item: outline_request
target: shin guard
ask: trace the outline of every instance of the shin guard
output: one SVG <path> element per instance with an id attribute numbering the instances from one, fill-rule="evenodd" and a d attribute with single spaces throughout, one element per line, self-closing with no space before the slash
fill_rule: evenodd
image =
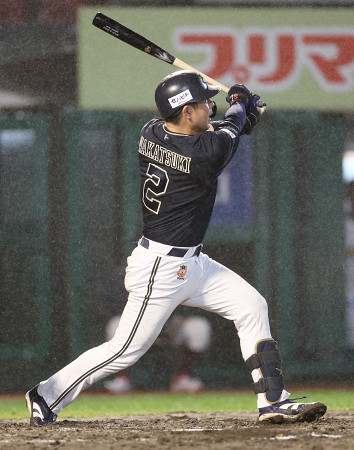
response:
<path id="1" fill-rule="evenodd" d="M 246 361 L 247 366 L 252 370 L 259 369 L 261 377 L 257 382 L 253 383 L 253 387 L 255 394 L 264 393 L 266 400 L 270 403 L 275 403 L 279 401 L 284 387 L 284 381 L 281 369 L 282 366 L 280 353 L 278 347 L 277 342 L 272 339 L 266 339 L 258 342 L 256 346 L 256 353 L 249 357 Z"/>

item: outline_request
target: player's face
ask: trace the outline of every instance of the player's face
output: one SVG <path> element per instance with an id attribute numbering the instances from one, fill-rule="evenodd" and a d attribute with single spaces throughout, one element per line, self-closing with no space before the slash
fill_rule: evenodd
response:
<path id="1" fill-rule="evenodd" d="M 203 131 L 208 129 L 210 125 L 211 120 L 209 116 L 212 114 L 212 110 L 214 103 L 212 100 L 208 99 L 197 103 L 193 106 L 193 112 L 191 116 L 191 120 L 193 125 L 193 131 L 198 132 Z"/>

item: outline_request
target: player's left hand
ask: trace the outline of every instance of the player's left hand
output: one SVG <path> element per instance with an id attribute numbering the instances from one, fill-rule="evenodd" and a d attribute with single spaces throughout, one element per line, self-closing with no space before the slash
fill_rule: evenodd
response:
<path id="1" fill-rule="evenodd" d="M 229 90 L 226 99 L 227 102 L 231 105 L 237 102 L 240 102 L 244 104 L 247 111 L 249 106 L 252 99 L 252 94 L 246 86 L 242 84 L 234 84 Z"/>
<path id="2" fill-rule="evenodd" d="M 256 94 L 252 96 L 252 98 L 247 109 L 246 122 L 241 132 L 241 135 L 245 134 L 249 135 L 252 133 L 253 129 L 258 123 L 266 107 L 266 103 L 260 100 L 260 96 Z"/>

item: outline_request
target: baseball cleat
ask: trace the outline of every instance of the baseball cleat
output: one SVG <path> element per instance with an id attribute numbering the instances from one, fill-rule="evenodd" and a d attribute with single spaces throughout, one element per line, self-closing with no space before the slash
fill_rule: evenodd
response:
<path id="1" fill-rule="evenodd" d="M 324 415 L 327 409 L 326 405 L 320 402 L 304 403 L 298 403 L 291 399 L 288 399 L 267 407 L 259 408 L 259 416 L 258 421 L 266 423 L 275 423 L 277 424 L 285 422 L 312 422 L 317 420 Z"/>
<path id="2" fill-rule="evenodd" d="M 56 421 L 57 415 L 51 411 L 42 396 L 38 395 L 38 385 L 26 393 L 25 397 L 26 401 L 26 405 L 31 414 L 30 421 L 30 426 L 43 426 L 49 423 L 52 423 Z"/>

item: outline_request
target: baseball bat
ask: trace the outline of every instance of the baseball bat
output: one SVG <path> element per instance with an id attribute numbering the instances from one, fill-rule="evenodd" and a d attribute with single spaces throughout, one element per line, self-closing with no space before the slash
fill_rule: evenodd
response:
<path id="1" fill-rule="evenodd" d="M 162 61 L 172 65 L 182 70 L 191 70 L 199 74 L 207 84 L 220 86 L 222 91 L 228 94 L 229 88 L 181 60 L 177 58 L 151 41 L 109 17 L 99 12 L 98 11 L 93 20 L 93 25 L 120 40 Z M 266 107 L 265 103 L 259 100 L 257 104 L 258 111 L 262 114 L 264 113 Z"/>
<path id="2" fill-rule="evenodd" d="M 93 25 L 109 34 L 130 45 L 158 59 L 174 66 L 182 70 L 191 70 L 202 76 L 205 82 L 212 85 L 217 85 L 221 87 L 221 90 L 227 93 L 229 88 L 220 83 L 181 60 L 172 55 L 168 52 L 149 40 L 102 13 L 98 12 L 92 21 Z"/>

